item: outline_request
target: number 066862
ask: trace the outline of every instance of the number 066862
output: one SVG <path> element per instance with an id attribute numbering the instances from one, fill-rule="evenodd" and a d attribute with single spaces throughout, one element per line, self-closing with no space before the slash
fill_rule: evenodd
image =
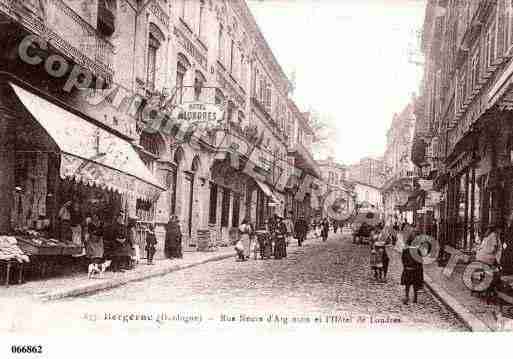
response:
<path id="1" fill-rule="evenodd" d="M 11 352 L 15 354 L 42 354 L 42 346 L 40 345 L 14 345 L 12 346 L 11 347 Z"/>

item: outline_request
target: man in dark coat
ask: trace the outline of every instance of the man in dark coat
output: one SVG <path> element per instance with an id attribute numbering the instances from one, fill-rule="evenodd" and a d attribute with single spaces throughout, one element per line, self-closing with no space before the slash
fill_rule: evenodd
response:
<path id="1" fill-rule="evenodd" d="M 165 247 L 164 249 L 166 257 L 171 259 L 174 258 L 182 258 L 182 235 L 181 230 L 177 216 L 172 215 L 166 227 L 166 232 Z"/>
<path id="2" fill-rule="evenodd" d="M 298 240 L 298 246 L 301 247 L 304 240 L 305 240 L 307 232 L 308 232 L 308 226 L 306 220 L 301 216 L 296 222 L 294 227 L 294 231 L 296 236 Z"/>

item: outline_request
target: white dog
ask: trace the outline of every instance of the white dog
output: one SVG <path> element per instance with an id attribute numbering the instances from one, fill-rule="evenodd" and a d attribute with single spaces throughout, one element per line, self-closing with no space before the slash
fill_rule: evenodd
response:
<path id="1" fill-rule="evenodd" d="M 110 266 L 112 262 L 111 260 L 108 260 L 103 263 L 99 264 L 93 263 L 89 264 L 88 269 L 88 278 L 90 279 L 97 275 L 98 275 L 99 278 L 103 277 L 103 275 L 106 269 Z"/>

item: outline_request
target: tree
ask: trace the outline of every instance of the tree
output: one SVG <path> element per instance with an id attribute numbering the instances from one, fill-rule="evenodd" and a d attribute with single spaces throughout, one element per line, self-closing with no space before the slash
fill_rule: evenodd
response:
<path id="1" fill-rule="evenodd" d="M 310 126 L 313 130 L 314 136 L 312 143 L 312 151 L 317 158 L 335 157 L 336 152 L 335 150 L 337 141 L 336 134 L 335 118 L 330 114 L 320 112 L 310 107 L 309 114 L 310 112 L 309 121 Z"/>

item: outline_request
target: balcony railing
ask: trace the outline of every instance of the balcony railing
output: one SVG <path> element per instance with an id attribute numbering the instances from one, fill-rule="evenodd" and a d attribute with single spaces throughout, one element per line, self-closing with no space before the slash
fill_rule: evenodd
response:
<path id="1" fill-rule="evenodd" d="M 114 49 L 113 45 L 101 36 L 96 29 L 61 0 L 48 0 L 43 8 L 40 1 L 30 0 L 0 0 L 0 13 L 3 13 L 32 33 L 48 41 L 50 45 L 86 69 L 91 71 L 93 75 L 104 78 L 107 82 L 111 82 L 113 77 L 113 61 Z"/>

